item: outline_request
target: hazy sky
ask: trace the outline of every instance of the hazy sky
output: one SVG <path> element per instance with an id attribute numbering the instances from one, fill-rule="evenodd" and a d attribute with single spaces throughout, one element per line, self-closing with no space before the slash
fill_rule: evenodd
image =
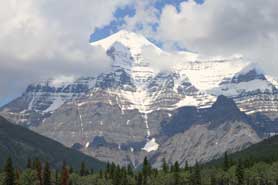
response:
<path id="1" fill-rule="evenodd" d="M 29 83 L 43 79 L 63 75 L 89 75 L 108 70 L 110 61 L 103 50 L 93 48 L 88 45 L 89 40 L 96 40 L 107 36 L 121 29 L 126 29 L 141 33 L 168 51 L 184 48 L 206 55 L 228 56 L 236 54 L 241 54 L 259 64 L 268 73 L 278 77 L 278 18 L 278 0 L 207 0 L 203 1 L 165 0 L 106 0 L 102 1 L 92 0 L 84 0 L 80 1 L 72 0 L 0 0 L 1 4 L 0 9 L 0 66 L 0 83 L 1 87 L 0 96 L 0 105 L 14 97 L 21 94 Z"/>

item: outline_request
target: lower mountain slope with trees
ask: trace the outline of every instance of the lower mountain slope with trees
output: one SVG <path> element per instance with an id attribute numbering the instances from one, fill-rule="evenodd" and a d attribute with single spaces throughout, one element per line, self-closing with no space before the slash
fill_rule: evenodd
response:
<path id="1" fill-rule="evenodd" d="M 249 165 L 260 162 L 271 163 L 277 161 L 278 161 L 278 136 L 274 136 L 266 139 L 256 144 L 252 145 L 244 150 L 234 153 L 230 154 L 229 157 L 230 162 L 233 163 L 239 160 L 240 159 L 246 163 L 249 163 Z M 221 165 L 225 159 L 225 155 L 223 158 L 212 161 L 207 164 L 211 165 Z"/>
<path id="2" fill-rule="evenodd" d="M 37 158 L 44 161 L 48 161 L 52 167 L 61 167 L 64 161 L 70 165 L 75 168 L 79 167 L 82 162 L 85 162 L 88 167 L 93 168 L 97 170 L 102 168 L 106 165 L 104 163 L 77 151 L 66 147 L 59 143 L 50 139 L 40 135 L 20 126 L 12 124 L 2 117 L 0 117 L 0 166 L 3 166 L 5 161 L 10 156 L 14 164 L 14 165 L 21 168 L 26 166 L 26 161 L 29 159 L 35 159 Z"/>
<path id="3" fill-rule="evenodd" d="M 164 158 L 160 169 L 152 168 L 151 164 L 146 157 L 141 168 L 136 170 L 130 165 L 123 167 L 111 163 L 107 163 L 105 168 L 99 171 L 90 170 L 86 163 L 82 162 L 78 168 L 74 168 L 68 164 L 63 163 L 62 167 L 54 169 L 47 161 L 41 161 L 37 159 L 33 160 L 27 160 L 25 169 L 18 169 L 13 163 L 12 159 L 8 158 L 3 167 L 3 171 L 0 171 L 0 184 L 5 185 L 93 185 L 278 185 L 278 158 L 276 158 L 277 144 L 278 137 L 276 136 L 250 147 L 244 151 L 229 155 L 226 152 L 223 158 L 207 164 L 199 164 L 198 162 L 193 166 L 189 166 L 187 162 L 184 166 L 180 166 L 178 162 L 170 165 Z"/>

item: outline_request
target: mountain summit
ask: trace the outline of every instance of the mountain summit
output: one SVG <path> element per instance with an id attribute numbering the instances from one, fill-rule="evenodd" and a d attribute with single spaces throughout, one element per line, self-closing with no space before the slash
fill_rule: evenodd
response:
<path id="1" fill-rule="evenodd" d="M 103 47 L 106 51 L 110 49 L 114 44 L 119 43 L 123 45 L 124 46 L 129 48 L 132 54 L 137 54 L 143 52 L 140 50 L 144 47 L 149 46 L 155 47 L 157 51 L 161 51 L 161 49 L 156 46 L 142 35 L 138 34 L 134 32 L 130 32 L 125 30 L 122 30 L 108 37 L 98 41 L 92 42 L 91 43 L 92 46 L 99 46 Z"/>

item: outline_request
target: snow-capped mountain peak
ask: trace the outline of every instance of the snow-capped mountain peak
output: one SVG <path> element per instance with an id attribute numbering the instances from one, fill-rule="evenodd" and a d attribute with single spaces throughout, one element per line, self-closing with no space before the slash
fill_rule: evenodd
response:
<path id="1" fill-rule="evenodd" d="M 30 85 L 24 94 L 24 100 L 26 100 L 26 109 L 44 113 L 53 112 L 66 102 L 75 101 L 82 97 L 93 97 L 93 93 L 103 90 L 111 96 L 116 97 L 116 102 L 123 111 L 136 109 L 140 112 L 146 114 L 160 109 L 169 110 L 173 110 L 183 106 L 187 106 L 208 107 L 213 103 L 218 95 L 223 95 L 231 97 L 252 96 L 258 92 L 267 93 L 272 93 L 276 85 L 273 80 L 269 83 L 269 77 L 266 77 L 261 69 L 255 64 L 250 63 L 241 56 L 235 56 L 228 58 L 219 57 L 209 58 L 201 58 L 198 54 L 185 51 L 181 52 L 168 52 L 161 49 L 155 45 L 142 35 L 124 30 L 122 30 L 104 39 L 91 43 L 92 46 L 96 46 L 104 48 L 108 56 L 112 57 L 112 70 L 108 73 L 86 78 L 82 77 L 78 79 L 71 77 L 61 77 L 36 84 Z M 249 110 L 249 108 L 244 108 L 244 110 Z M 111 100 L 107 103 L 111 104 Z"/>
<path id="2" fill-rule="evenodd" d="M 142 35 L 124 30 L 122 30 L 104 39 L 91 43 L 92 46 L 102 47 L 113 60 L 113 64 L 112 65 L 113 71 L 117 71 L 119 69 L 124 70 L 133 80 L 137 87 L 141 86 L 149 79 L 154 77 L 154 69 L 150 65 L 150 61 L 146 60 L 143 54 L 146 48 L 148 48 L 157 55 L 160 55 L 163 51 L 143 36 Z"/>
<path id="3" fill-rule="evenodd" d="M 94 42 L 91 43 L 92 46 L 100 46 L 106 50 L 107 52 L 115 43 L 119 43 L 128 48 L 129 48 L 132 54 L 137 54 L 142 52 L 142 48 L 144 47 L 151 46 L 155 48 L 159 53 L 161 50 L 160 48 L 156 46 L 142 35 L 134 32 L 130 32 L 126 30 L 122 30 L 101 40 Z"/>
<path id="4" fill-rule="evenodd" d="M 234 76 L 238 76 L 243 75 L 249 74 L 248 73 L 253 71 L 254 72 L 259 75 L 264 75 L 264 72 L 258 64 L 254 63 L 247 63 L 249 64 L 245 67 L 239 72 Z"/>
<path id="5" fill-rule="evenodd" d="M 267 75 L 266 76 L 267 80 L 273 84 L 277 89 L 278 87 L 278 78 L 275 78 L 271 76 Z"/>

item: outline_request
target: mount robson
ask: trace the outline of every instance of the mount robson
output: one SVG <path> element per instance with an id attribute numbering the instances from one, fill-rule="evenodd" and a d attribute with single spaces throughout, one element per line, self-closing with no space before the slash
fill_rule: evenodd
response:
<path id="1" fill-rule="evenodd" d="M 161 167 L 163 159 L 173 165 L 177 160 L 180 165 L 194 164 L 197 160 L 202 163 L 222 157 L 226 150 L 230 153 L 239 151 L 278 133 L 278 81 L 263 72 L 259 66 L 239 56 L 227 58 L 201 58 L 197 54 L 185 51 L 172 53 L 164 51 L 139 34 L 122 30 L 104 39 L 91 43 L 92 47 L 102 47 L 111 59 L 111 71 L 95 76 L 81 76 L 77 78 L 55 78 L 30 84 L 22 95 L 0 108 L 0 115 L 11 122 L 28 128 L 37 133 L 55 140 L 70 148 L 80 151 L 101 161 L 109 161 L 124 166 L 131 163 L 135 168 L 142 164 L 145 156 L 147 156 L 153 167 Z M 165 63 L 164 68 L 155 64 Z"/>

